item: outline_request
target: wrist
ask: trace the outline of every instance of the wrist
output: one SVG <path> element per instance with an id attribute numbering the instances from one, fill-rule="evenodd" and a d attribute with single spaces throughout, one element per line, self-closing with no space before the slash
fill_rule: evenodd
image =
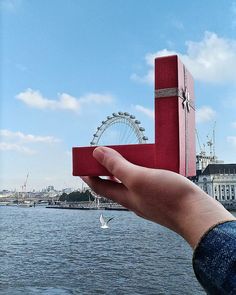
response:
<path id="1" fill-rule="evenodd" d="M 235 220 L 235 217 L 223 207 L 220 203 L 209 196 L 202 191 L 196 190 L 196 192 L 192 192 L 191 195 L 187 196 L 184 200 L 182 206 L 182 210 L 179 215 L 176 222 L 177 226 L 177 232 L 190 244 L 192 248 L 195 248 L 197 244 L 203 235 L 213 226 L 219 223 L 231 220 Z"/>

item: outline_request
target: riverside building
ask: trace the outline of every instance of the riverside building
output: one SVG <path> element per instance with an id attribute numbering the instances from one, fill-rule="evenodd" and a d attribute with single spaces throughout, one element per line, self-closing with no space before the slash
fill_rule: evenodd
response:
<path id="1" fill-rule="evenodd" d="M 198 186 L 208 194 L 221 203 L 228 209 L 236 209 L 236 164 L 224 164 L 223 161 L 219 161 L 216 157 L 207 156 L 203 154 L 199 154 L 201 155 L 197 155 L 197 172 L 195 177 L 190 179 L 195 182 Z"/>

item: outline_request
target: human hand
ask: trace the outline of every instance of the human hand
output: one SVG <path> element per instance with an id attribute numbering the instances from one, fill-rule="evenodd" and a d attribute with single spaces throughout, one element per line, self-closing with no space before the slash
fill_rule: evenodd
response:
<path id="1" fill-rule="evenodd" d="M 111 199 L 116 202 L 133 211 L 138 215 L 142 217 L 158 223 L 175 231 L 181 235 L 194 247 L 204 232 L 212 225 L 223 220 L 231 220 L 235 218 L 220 204 L 212 198 L 205 194 L 201 189 L 186 178 L 173 172 L 159 169 L 151 169 L 138 166 L 131 163 L 124 159 L 118 152 L 106 147 L 99 147 L 94 150 L 93 155 L 97 161 L 105 167 L 118 181 L 114 181 L 114 179 L 102 179 L 98 177 L 81 177 L 85 182 L 98 194 Z"/>

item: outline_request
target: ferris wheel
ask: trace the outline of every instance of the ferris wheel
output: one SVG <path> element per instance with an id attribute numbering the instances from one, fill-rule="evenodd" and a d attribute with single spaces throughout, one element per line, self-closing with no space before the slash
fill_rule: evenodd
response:
<path id="1" fill-rule="evenodd" d="M 145 129 L 141 126 L 141 122 L 136 119 L 134 115 L 131 115 L 127 112 L 117 112 L 119 113 L 114 113 L 110 116 L 106 116 L 108 117 L 100 123 L 102 124 L 98 126 L 96 131 L 93 135 L 93 139 L 90 143 L 91 146 L 104 145 L 113 145 L 134 144 L 145 143 L 148 141 L 148 137 L 146 137 L 144 133 Z"/>

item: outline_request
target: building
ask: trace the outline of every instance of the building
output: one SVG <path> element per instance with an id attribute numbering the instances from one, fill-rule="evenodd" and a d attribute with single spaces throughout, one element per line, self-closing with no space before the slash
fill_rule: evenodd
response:
<path id="1" fill-rule="evenodd" d="M 236 201 L 236 164 L 209 164 L 198 177 L 198 186 L 202 188 L 208 194 L 221 202 L 228 201 Z"/>
<path id="2" fill-rule="evenodd" d="M 225 164 L 221 161 L 216 161 L 215 158 L 208 159 L 204 159 L 197 157 L 197 170 L 196 177 L 190 179 L 195 182 L 198 186 L 208 194 L 223 204 L 226 208 L 231 209 L 236 209 L 236 164 Z M 202 163 L 206 163 L 206 165 L 202 165 Z M 199 163 L 199 159 L 202 161 Z"/>

